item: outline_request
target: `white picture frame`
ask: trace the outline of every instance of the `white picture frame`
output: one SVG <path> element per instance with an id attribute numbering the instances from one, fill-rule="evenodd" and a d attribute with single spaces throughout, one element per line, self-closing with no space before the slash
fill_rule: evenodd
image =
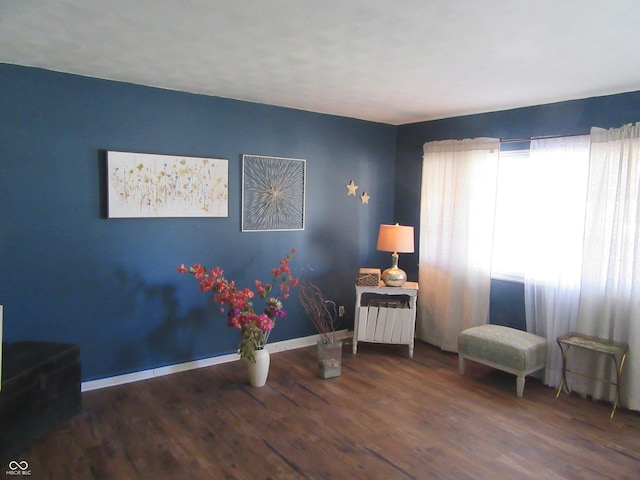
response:
<path id="1" fill-rule="evenodd" d="M 107 151 L 108 218 L 190 217 L 228 217 L 228 160 L 226 159 Z"/>
<path id="2" fill-rule="evenodd" d="M 306 160 L 300 159 L 243 154 L 242 174 L 242 232 L 248 232 L 304 230 L 305 218 Z"/>

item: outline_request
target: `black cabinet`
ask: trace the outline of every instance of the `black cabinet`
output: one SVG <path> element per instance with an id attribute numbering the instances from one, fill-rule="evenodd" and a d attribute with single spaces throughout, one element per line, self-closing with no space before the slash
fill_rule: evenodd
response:
<path id="1" fill-rule="evenodd" d="M 2 366 L 2 388 L 0 392 L 0 460 L 5 463 L 28 447 L 31 442 L 42 436 L 73 416 L 81 409 L 81 372 L 78 346 L 71 344 L 36 342 L 13 342 L 4 346 Z"/>

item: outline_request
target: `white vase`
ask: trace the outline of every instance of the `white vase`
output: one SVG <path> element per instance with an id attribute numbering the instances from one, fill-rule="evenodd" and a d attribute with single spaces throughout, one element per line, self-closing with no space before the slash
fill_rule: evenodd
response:
<path id="1" fill-rule="evenodd" d="M 267 349 L 265 347 L 264 349 L 255 351 L 255 363 L 248 360 L 246 360 L 248 367 L 248 372 L 250 384 L 254 387 L 261 387 L 265 385 L 268 376 L 270 363 L 270 355 Z"/>

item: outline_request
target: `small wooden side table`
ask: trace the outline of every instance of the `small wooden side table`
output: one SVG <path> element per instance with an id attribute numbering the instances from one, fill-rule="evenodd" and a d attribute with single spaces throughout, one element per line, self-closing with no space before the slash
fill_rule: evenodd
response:
<path id="1" fill-rule="evenodd" d="M 567 372 L 573 373 L 579 375 L 616 386 L 616 393 L 613 408 L 610 417 L 612 419 L 619 402 L 620 384 L 620 379 L 629 347 L 627 343 L 616 342 L 606 339 L 573 332 L 557 337 L 557 342 L 562 353 L 562 380 L 560 385 L 556 394 L 557 399 L 564 386 L 568 394 L 570 392 L 566 377 Z M 601 378 L 595 377 L 573 370 L 567 368 L 569 350 L 572 346 L 578 348 L 606 355 L 613 359 L 616 369 L 616 381 L 614 382 Z"/>

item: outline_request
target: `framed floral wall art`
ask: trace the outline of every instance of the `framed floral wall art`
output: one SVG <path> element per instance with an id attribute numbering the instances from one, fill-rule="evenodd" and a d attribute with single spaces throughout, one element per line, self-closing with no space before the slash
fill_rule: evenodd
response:
<path id="1" fill-rule="evenodd" d="M 243 154 L 242 181 L 242 231 L 270 231 L 303 230 L 305 218 L 305 195 L 306 163 L 305 159 L 298 159 L 251 155 Z"/>
<path id="2" fill-rule="evenodd" d="M 228 160 L 223 159 L 107 151 L 108 204 L 108 218 L 175 217 L 228 217 Z"/>

